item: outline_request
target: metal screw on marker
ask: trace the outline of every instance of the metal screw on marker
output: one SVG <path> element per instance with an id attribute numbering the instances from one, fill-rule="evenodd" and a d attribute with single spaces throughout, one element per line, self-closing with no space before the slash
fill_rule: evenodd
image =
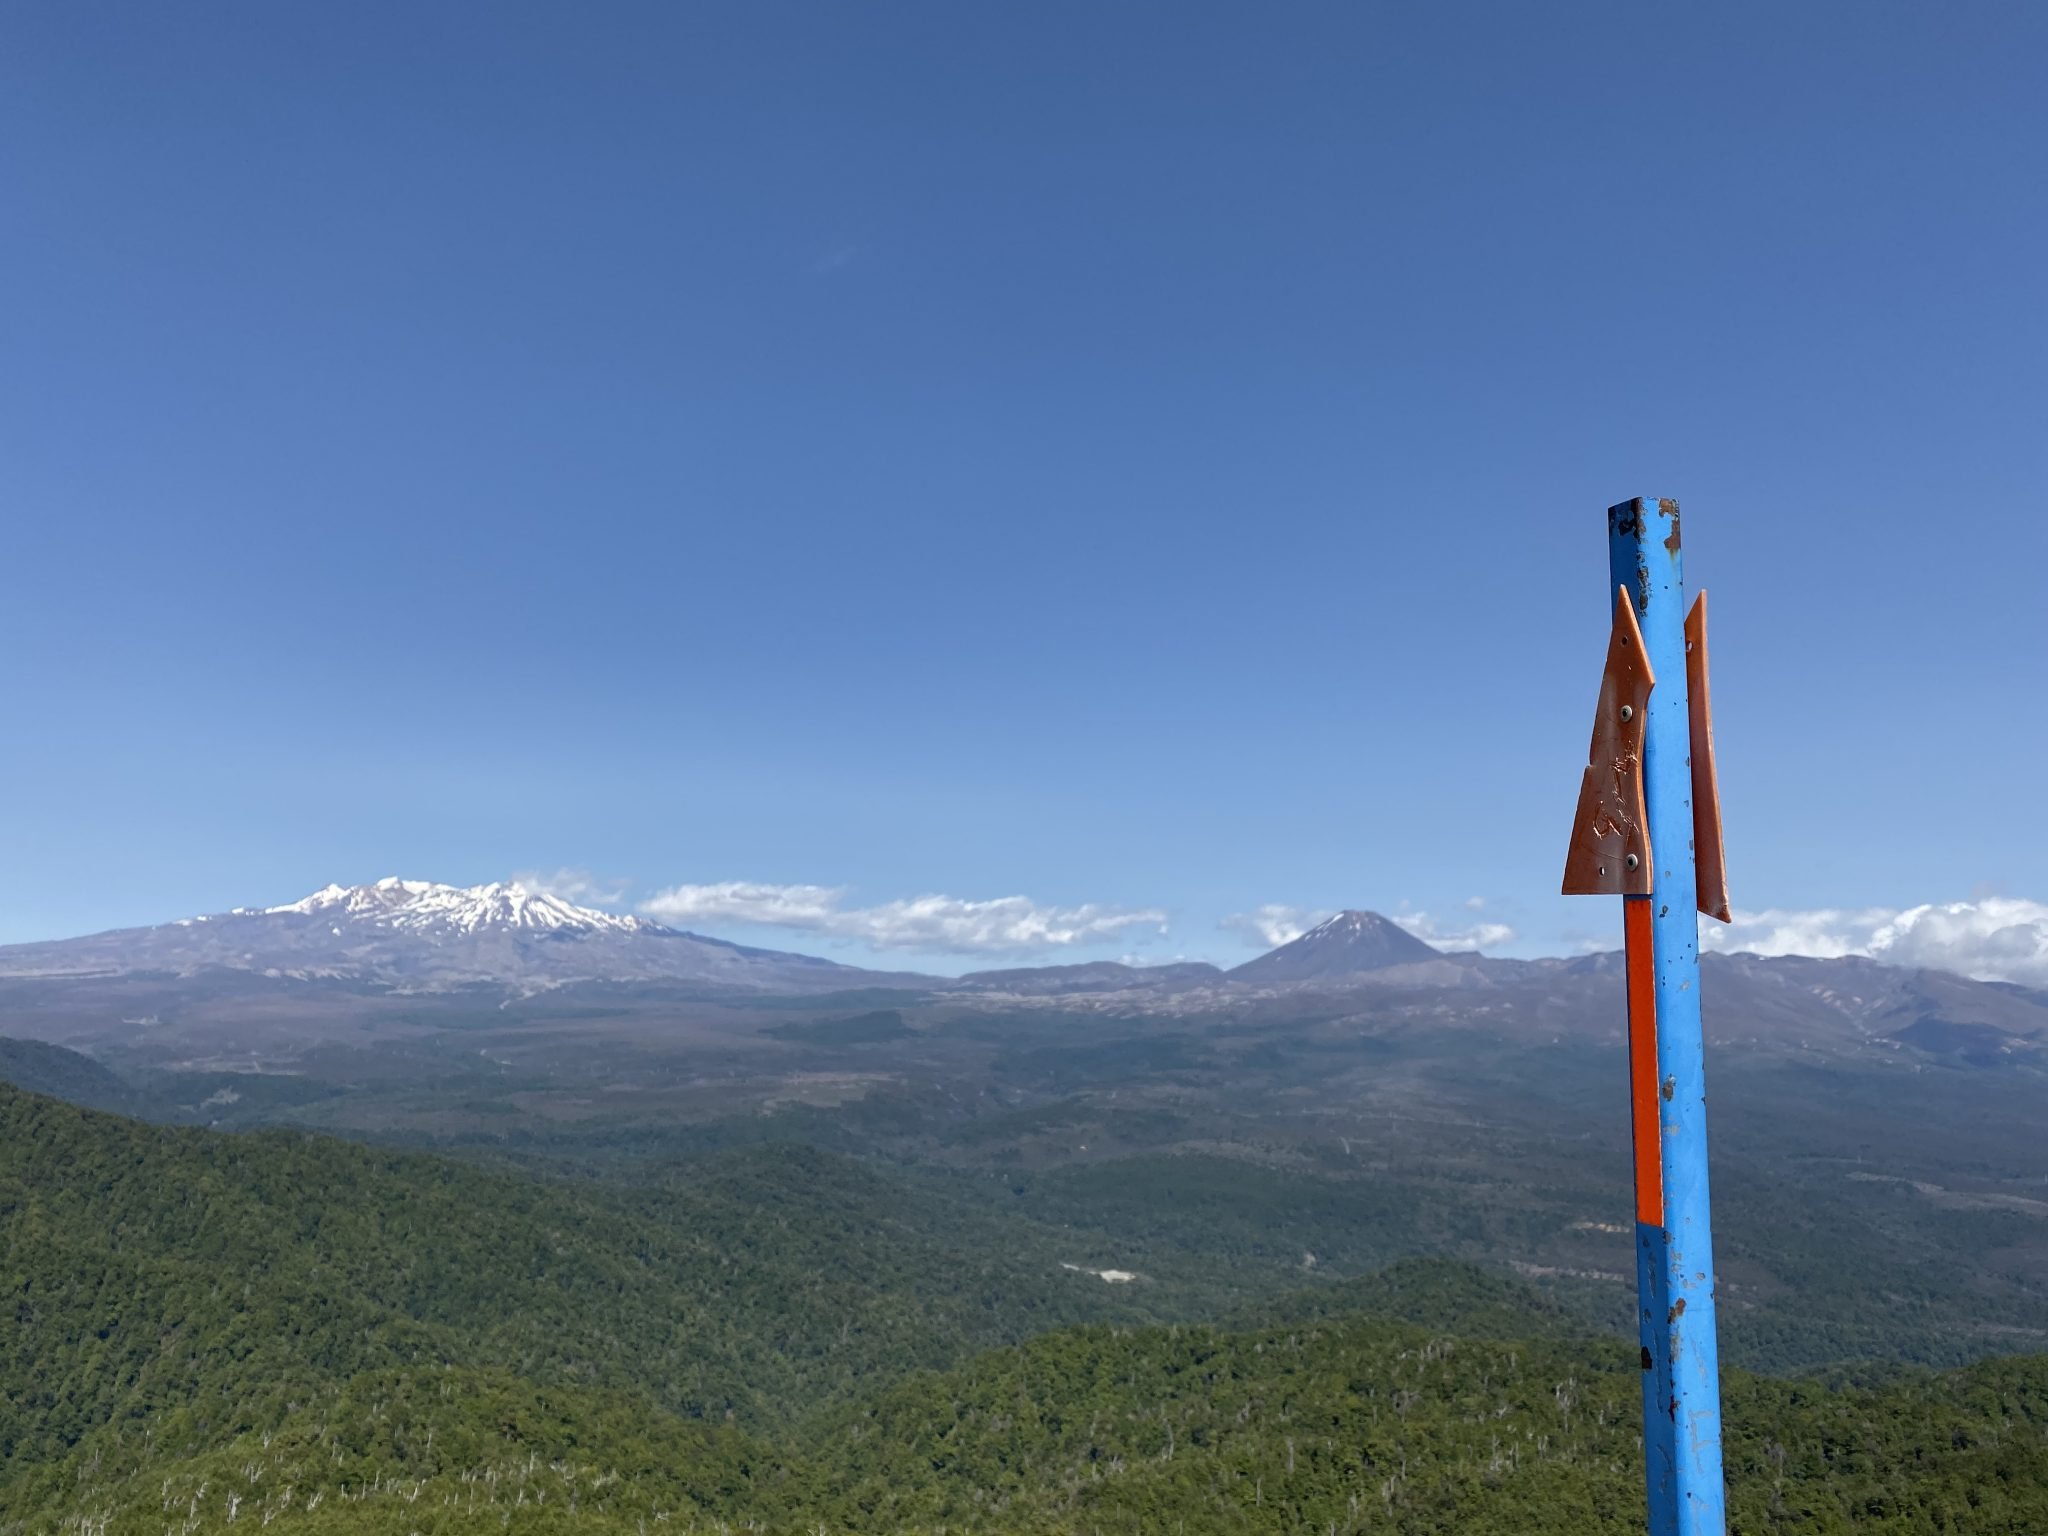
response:
<path id="1" fill-rule="evenodd" d="M 1639 867 L 1639 859 L 1636 854 L 1630 853 L 1625 856 L 1625 866 L 1628 870 L 1633 871 Z"/>
<path id="2" fill-rule="evenodd" d="M 1621 706 L 1619 714 L 1621 721 L 1625 723 L 1632 720 L 1634 711 L 1631 705 L 1625 704 Z"/>

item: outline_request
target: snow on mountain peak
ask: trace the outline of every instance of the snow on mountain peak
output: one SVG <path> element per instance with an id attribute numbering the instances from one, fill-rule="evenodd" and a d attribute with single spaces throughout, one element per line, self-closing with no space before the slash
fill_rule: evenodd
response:
<path id="1" fill-rule="evenodd" d="M 369 885 L 347 886 L 330 884 L 295 902 L 264 909 L 264 915 L 304 915 L 412 932 L 474 934 L 488 930 L 611 932 L 624 934 L 662 932 L 661 926 L 641 918 L 614 914 L 575 905 L 557 896 L 515 882 L 494 882 L 466 888 L 388 876 Z"/>
<path id="2" fill-rule="evenodd" d="M 1329 938 L 1396 931 L 1404 932 L 1398 925 L 1377 913 L 1353 909 L 1339 912 L 1309 931 L 1304 938 Z"/>
<path id="3" fill-rule="evenodd" d="M 1439 952 L 1388 918 L 1376 913 L 1353 909 L 1339 912 L 1299 937 L 1229 972 L 1230 977 L 1262 984 L 1315 981 L 1443 958 Z"/>

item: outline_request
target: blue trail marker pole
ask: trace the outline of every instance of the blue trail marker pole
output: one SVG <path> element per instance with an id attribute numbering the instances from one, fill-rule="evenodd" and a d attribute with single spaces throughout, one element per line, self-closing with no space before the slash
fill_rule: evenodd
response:
<path id="1" fill-rule="evenodd" d="M 1636 1237 L 1647 1494 L 1650 1536 L 1726 1536 L 1700 1002 L 1697 910 L 1728 917 L 1706 690 L 1705 602 L 1687 618 L 1676 501 L 1637 499 L 1609 508 L 1610 591 L 1615 619 L 1564 891 L 1623 896 L 1636 1200 Z"/>

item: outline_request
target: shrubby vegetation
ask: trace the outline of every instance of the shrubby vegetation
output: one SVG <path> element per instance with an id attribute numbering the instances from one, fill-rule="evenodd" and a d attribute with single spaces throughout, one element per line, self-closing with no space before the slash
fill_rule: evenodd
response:
<path id="1" fill-rule="evenodd" d="M 1426 1260 L 1239 1311 L 1222 1329 L 1149 1322 L 1157 1289 L 1077 1281 L 1042 1253 L 1009 1251 L 1020 1225 L 985 1226 L 974 1205 L 926 1205 L 859 1164 L 801 1147 L 757 1147 L 674 1168 L 636 1189 L 552 1179 L 280 1132 L 233 1135 L 141 1125 L 0 1087 L 0 1536 L 199 1536 L 203 1533 L 680 1532 L 1322 1532 L 1595 1533 L 1639 1530 L 1639 1369 L 1624 1343 L 1580 1330 L 1577 1311 L 1482 1269 Z M 1730 1375 L 1726 1427 L 1736 1531 L 2009 1533 L 2048 1530 L 2048 1358 L 2015 1358 L 1944 1373 L 1893 1368 L 1826 1384 Z M 1220 1221 L 1225 1248 L 1250 1239 Z"/>

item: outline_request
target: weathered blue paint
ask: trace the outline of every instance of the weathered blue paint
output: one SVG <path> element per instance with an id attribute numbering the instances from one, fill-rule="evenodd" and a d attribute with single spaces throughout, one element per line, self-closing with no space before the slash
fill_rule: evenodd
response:
<path id="1" fill-rule="evenodd" d="M 1676 1460 L 1677 1426 L 1672 1410 L 1671 1354 L 1663 1325 L 1666 1314 L 1666 1242 L 1664 1229 L 1639 1221 L 1635 1224 L 1640 1344 L 1643 1360 L 1644 1441 L 1650 1536 L 1676 1536 L 1679 1503 L 1668 1470 Z"/>
<path id="2" fill-rule="evenodd" d="M 1644 1372 L 1646 1474 L 1651 1536 L 1725 1536 L 1725 1499 L 1709 1197 L 1684 629 L 1685 603 L 1677 503 L 1645 498 L 1610 507 L 1610 601 L 1617 585 L 1629 590 L 1657 681 L 1647 707 L 1642 770 L 1654 870 L 1654 948 L 1664 1227 L 1637 1226 L 1640 1337 L 1651 1367 Z"/>

